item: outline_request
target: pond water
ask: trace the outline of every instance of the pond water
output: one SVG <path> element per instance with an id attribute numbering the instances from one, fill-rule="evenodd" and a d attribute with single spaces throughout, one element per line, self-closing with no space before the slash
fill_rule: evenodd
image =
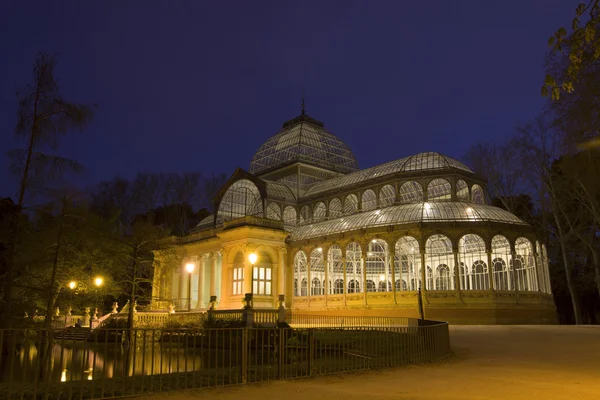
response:
<path id="1" fill-rule="evenodd" d="M 234 349 L 228 350 L 208 348 L 188 347 L 175 344 L 154 344 L 136 347 L 130 351 L 119 343 L 92 344 L 82 342 L 65 345 L 54 344 L 46 358 L 34 343 L 25 344 L 8 355 L 4 355 L 0 364 L 0 382 L 24 382 L 33 381 L 37 375 L 41 380 L 59 382 L 82 380 L 107 379 L 118 377 L 190 372 L 210 368 L 225 368 L 237 366 L 241 359 L 241 352 Z"/>

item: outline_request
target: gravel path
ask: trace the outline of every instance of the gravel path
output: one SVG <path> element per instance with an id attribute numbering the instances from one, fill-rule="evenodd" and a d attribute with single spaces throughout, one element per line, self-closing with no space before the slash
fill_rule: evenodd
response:
<path id="1" fill-rule="evenodd" d="M 475 399 L 564 399 L 575 400 L 600 399 L 600 326 L 586 327 L 564 326 L 456 326 L 451 328 L 451 340 L 455 355 L 444 362 L 417 366 L 409 366 L 386 370 L 301 380 L 276 382 L 218 389 L 145 396 L 140 399 L 199 400 L 211 399 L 228 400 L 263 400 L 272 399 L 295 400 L 319 400 L 456 399 L 466 400 Z"/>

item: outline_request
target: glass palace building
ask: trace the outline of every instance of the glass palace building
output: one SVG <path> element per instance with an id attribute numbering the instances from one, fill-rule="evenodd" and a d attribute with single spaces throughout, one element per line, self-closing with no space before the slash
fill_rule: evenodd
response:
<path id="1" fill-rule="evenodd" d="M 556 323 L 556 312 L 551 293 L 546 247 L 535 235 L 533 228 L 509 212 L 486 203 L 485 182 L 463 163 L 435 152 L 420 153 L 360 171 L 351 149 L 319 122 L 303 113 L 284 124 L 280 131 L 265 142 L 254 155 L 249 170 L 237 169 L 214 200 L 215 214 L 206 218 L 187 236 L 166 240 L 177 256 L 166 259 L 156 258 L 152 308 L 156 310 L 201 311 L 207 309 L 212 295 L 218 309 L 241 309 L 245 293 L 253 293 L 254 307 L 275 308 L 280 294 L 284 295 L 286 307 L 303 313 L 420 317 L 419 295 L 425 318 L 460 323 Z"/>

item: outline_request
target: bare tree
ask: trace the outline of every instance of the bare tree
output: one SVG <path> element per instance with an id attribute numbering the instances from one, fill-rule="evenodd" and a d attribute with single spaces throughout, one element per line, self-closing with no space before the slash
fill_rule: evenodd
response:
<path id="1" fill-rule="evenodd" d="M 13 161 L 13 171 L 19 175 L 19 188 L 17 196 L 17 218 L 13 224 L 9 246 L 5 254 L 4 292 L 1 310 L 0 327 L 6 327 L 12 314 L 14 270 L 15 271 L 14 259 L 18 241 L 21 214 L 29 197 L 35 195 L 44 184 L 45 180 L 62 172 L 66 169 L 79 168 L 79 165 L 71 160 L 41 152 L 45 146 L 57 147 L 59 137 L 74 129 L 82 130 L 92 120 L 92 107 L 69 102 L 61 96 L 54 72 L 56 64 L 54 56 L 40 53 L 37 57 L 33 70 L 33 84 L 27 86 L 17 94 L 19 102 L 16 132 L 18 137 L 25 139 L 26 148 L 11 151 L 9 155 Z"/>

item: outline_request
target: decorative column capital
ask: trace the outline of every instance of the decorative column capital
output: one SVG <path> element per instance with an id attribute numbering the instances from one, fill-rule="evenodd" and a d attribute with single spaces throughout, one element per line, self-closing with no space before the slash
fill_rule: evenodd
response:
<path id="1" fill-rule="evenodd" d="M 210 252 L 211 257 L 215 258 L 216 259 L 220 258 L 222 255 L 223 254 L 219 251 L 215 251 L 211 253 Z"/>
<path id="2" fill-rule="evenodd" d="M 285 256 L 287 253 L 287 248 L 283 247 L 280 247 L 279 249 L 279 253 L 281 256 Z"/>

